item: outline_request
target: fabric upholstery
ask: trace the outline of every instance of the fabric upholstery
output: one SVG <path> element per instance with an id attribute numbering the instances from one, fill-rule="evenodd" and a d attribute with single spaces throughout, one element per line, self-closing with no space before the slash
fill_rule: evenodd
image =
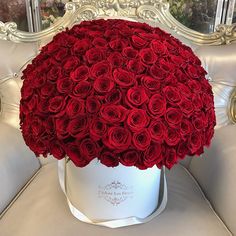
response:
<path id="1" fill-rule="evenodd" d="M 36 43 L 15 43 L 7 41 L 0 40 L 0 53 L 1 51 L 0 58 L 0 122 L 3 122 L 17 128 L 19 127 L 19 109 L 20 93 L 20 89 L 22 84 L 22 80 L 20 79 L 21 75 L 20 71 L 26 62 L 30 60 L 37 52 L 37 47 L 38 47 Z"/>
<path id="2" fill-rule="evenodd" d="M 57 173 L 57 167 L 56 163 L 51 163 L 43 166 L 41 170 L 36 177 L 7 212 L 0 221 L 0 235 L 9 236 L 24 236 L 28 235 L 41 236 L 75 236 L 80 235 L 91 236 L 95 235 L 102 236 L 111 235 L 116 236 L 131 235 L 139 236 L 143 235 L 154 236 L 158 235 L 167 236 L 181 236 L 185 235 L 200 236 L 225 236 L 230 234 L 222 223 L 215 214 L 208 203 L 204 198 L 195 182 L 182 166 L 176 166 L 171 172 L 167 171 L 168 185 L 168 201 L 166 209 L 161 215 L 150 222 L 142 225 L 116 229 L 111 229 L 103 227 L 95 226 L 83 223 L 74 218 L 70 212 L 64 194 L 60 188 Z"/>
<path id="3" fill-rule="evenodd" d="M 0 123 L 0 133 L 1 131 L 0 140 L 0 213 L 4 210 L 11 201 L 20 190 L 28 181 L 35 172 L 39 169 L 40 165 L 37 159 L 33 158 L 33 154 L 24 143 L 22 136 L 20 131 L 4 123 Z"/>
<path id="4" fill-rule="evenodd" d="M 203 158 L 193 158 L 193 159 L 190 165 L 190 170 L 195 177 L 196 177 L 203 189 L 216 211 L 220 216 L 226 224 L 231 231 L 236 235 L 236 203 L 235 205 L 236 197 L 236 147 L 235 142 L 236 126 L 232 125 L 231 126 L 227 126 L 216 131 L 213 140 L 211 147 L 205 151 Z"/>
<path id="5" fill-rule="evenodd" d="M 209 74 L 210 77 L 215 81 L 224 81 L 234 85 L 236 85 L 235 73 L 236 71 L 235 67 L 236 63 L 236 43 L 232 44 L 219 46 L 204 46 L 198 47 L 195 51 L 195 52 L 200 59 L 203 65 L 206 69 Z"/>

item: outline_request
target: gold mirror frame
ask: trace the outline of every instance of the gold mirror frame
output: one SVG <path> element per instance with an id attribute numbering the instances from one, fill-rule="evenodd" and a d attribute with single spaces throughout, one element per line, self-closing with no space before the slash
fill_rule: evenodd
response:
<path id="1" fill-rule="evenodd" d="M 35 42 L 43 40 L 68 27 L 83 20 L 90 20 L 100 18 L 113 17 L 120 16 L 127 17 L 132 19 L 147 20 L 151 22 L 158 22 L 168 27 L 185 38 L 198 45 L 214 45 L 229 44 L 236 41 L 236 24 L 228 25 L 219 25 L 214 33 L 204 34 L 190 29 L 179 22 L 169 13 L 169 3 L 165 0 L 79 0 L 77 1 L 67 3 L 65 7 L 66 11 L 65 15 L 52 26 L 43 31 L 34 33 L 24 32 L 17 29 L 16 23 L 12 22 L 8 22 L 6 23 L 0 22 L 0 39 L 8 40 L 16 42 Z"/>

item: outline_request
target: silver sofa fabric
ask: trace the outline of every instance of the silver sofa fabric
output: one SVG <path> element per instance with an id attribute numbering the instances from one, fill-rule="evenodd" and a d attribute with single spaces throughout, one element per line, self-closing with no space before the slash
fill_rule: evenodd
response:
<path id="1" fill-rule="evenodd" d="M 0 213 L 5 209 L 15 196 L 29 180 L 40 167 L 39 161 L 34 157 L 32 152 L 25 145 L 20 131 L 6 124 L 0 122 L 0 176 Z M 0 229 L 0 236 L 1 234 L 1 227 Z"/>
<path id="2" fill-rule="evenodd" d="M 125 235 L 134 236 L 144 236 L 142 235 L 154 236 L 158 235 L 165 236 L 190 236 L 224 236 L 231 235 L 205 198 L 196 182 L 186 169 L 180 165 L 167 172 L 168 188 L 168 201 L 166 209 L 161 215 L 150 222 L 142 225 L 115 229 L 111 229 L 103 227 L 95 226 L 83 223 L 74 218 L 70 212 L 64 195 L 60 188 L 57 173 L 57 166 L 55 162 L 43 166 L 38 174 L 0 221 L 0 235 L 9 236 L 32 236 L 64 236 L 68 235 L 73 236 L 81 235 L 86 236 L 121 236 Z"/>

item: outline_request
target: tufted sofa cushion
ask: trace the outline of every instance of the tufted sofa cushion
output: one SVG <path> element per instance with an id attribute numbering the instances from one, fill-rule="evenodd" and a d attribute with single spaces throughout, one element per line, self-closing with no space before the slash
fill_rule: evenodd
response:
<path id="1" fill-rule="evenodd" d="M 68 235 L 73 236 L 81 235 L 90 236 L 96 235 L 101 236 L 121 236 L 125 235 L 132 236 L 154 236 L 158 235 L 163 236 L 223 236 L 230 236 L 231 234 L 227 229 L 224 224 L 215 213 L 211 206 L 202 193 L 197 183 L 185 168 L 181 166 L 175 166 L 172 170 L 167 172 L 168 190 L 168 201 L 166 209 L 162 214 L 146 224 L 115 229 L 111 229 L 87 224 L 79 221 L 71 214 L 64 195 L 60 188 L 57 173 L 57 167 L 56 163 L 52 163 L 44 165 L 36 177 L 18 199 L 6 213 L 0 221 L 0 234 L 6 236 L 24 236 L 28 235 L 41 236 L 64 236 Z"/>

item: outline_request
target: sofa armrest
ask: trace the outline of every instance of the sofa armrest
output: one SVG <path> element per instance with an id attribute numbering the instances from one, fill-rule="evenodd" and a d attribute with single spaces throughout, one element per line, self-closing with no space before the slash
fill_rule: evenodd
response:
<path id="1" fill-rule="evenodd" d="M 19 130 L 8 125 L 3 123 L 0 123 L 0 177 L 0 190 L 1 188 L 0 197 L 0 213 L 3 211 L 15 196 L 34 174 L 40 167 L 39 161 L 35 158 L 33 153 L 27 147 L 24 142 L 21 134 Z"/>
<path id="2" fill-rule="evenodd" d="M 189 169 L 201 186 L 207 197 L 218 214 L 228 227 L 234 235 L 236 232 L 236 226 L 235 222 L 236 204 L 235 205 L 236 196 L 236 146 L 235 142 L 236 126 L 232 125 L 221 128 L 215 131 L 215 135 L 210 148 L 206 150 L 202 157 L 192 159 Z"/>

